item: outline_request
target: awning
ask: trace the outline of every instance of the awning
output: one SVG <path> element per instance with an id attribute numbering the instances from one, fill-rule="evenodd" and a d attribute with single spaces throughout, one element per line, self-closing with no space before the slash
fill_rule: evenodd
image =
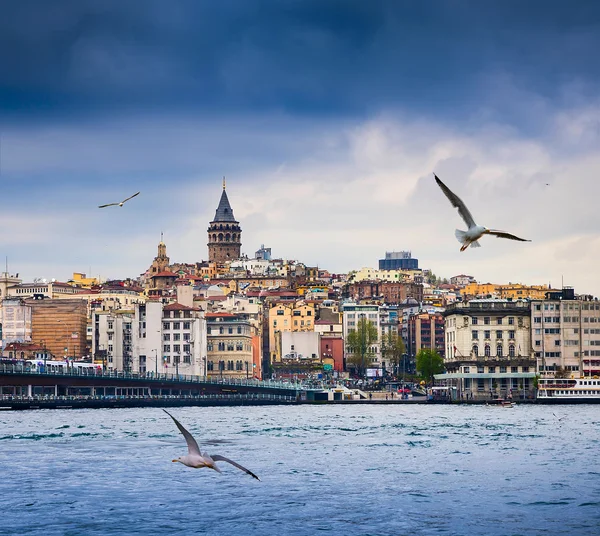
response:
<path id="1" fill-rule="evenodd" d="M 498 379 L 521 378 L 536 378 L 536 372 L 522 372 L 520 373 L 447 373 L 434 375 L 435 380 L 454 379 Z"/>

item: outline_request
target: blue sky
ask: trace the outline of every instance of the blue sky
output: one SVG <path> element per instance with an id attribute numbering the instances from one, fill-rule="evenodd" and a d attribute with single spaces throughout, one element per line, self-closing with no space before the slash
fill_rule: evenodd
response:
<path id="1" fill-rule="evenodd" d="M 250 257 L 263 242 L 278 256 L 294 258 L 338 272 L 376 265 L 386 250 L 411 249 L 422 265 L 446 277 L 466 272 L 481 281 L 568 284 L 580 292 L 600 294 L 591 266 L 600 260 L 600 242 L 595 205 L 600 190 L 594 175 L 600 161 L 600 116 L 599 95 L 600 6 L 597 2 L 347 1 L 129 1 L 66 0 L 54 2 L 27 0 L 0 8 L 0 116 L 2 197 L 0 253 L 9 257 L 9 269 L 28 279 L 40 277 L 67 279 L 74 270 L 109 277 L 137 276 L 151 263 L 162 230 L 172 261 L 192 262 L 207 258 L 206 229 L 219 200 L 221 177 L 227 175 L 229 198 L 243 229 L 243 249 Z M 533 239 L 525 244 L 487 238 L 480 249 L 459 253 L 453 230 L 463 224 L 432 181 L 433 170 L 466 201 L 477 221 Z M 138 190 L 143 193 L 123 209 L 99 211 L 96 205 L 125 197 Z"/>

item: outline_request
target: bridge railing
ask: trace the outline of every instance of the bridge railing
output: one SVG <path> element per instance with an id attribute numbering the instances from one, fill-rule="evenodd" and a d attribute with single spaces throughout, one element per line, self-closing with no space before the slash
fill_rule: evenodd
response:
<path id="1" fill-rule="evenodd" d="M 181 383 L 185 382 L 192 383 L 205 383 L 222 385 L 297 390 L 303 390 L 316 387 L 313 385 L 309 386 L 298 382 L 288 382 L 273 380 L 259 380 L 255 379 L 219 377 L 147 372 L 140 373 L 109 370 L 101 370 L 90 368 L 83 368 L 79 369 L 74 366 L 64 367 L 62 371 L 56 372 L 29 368 L 25 365 L 2 363 L 0 367 L 0 374 L 11 374 L 52 377 L 61 378 L 68 377 L 111 378 L 125 380 L 131 380 Z"/>
<path id="2" fill-rule="evenodd" d="M 295 396 L 269 393 L 233 393 L 229 394 L 213 393 L 193 395 L 63 395 L 59 396 L 49 395 L 34 395 L 30 396 L 22 395 L 0 395 L 0 402 L 49 402 L 89 401 L 98 400 L 102 401 L 119 400 L 166 400 L 240 400 L 259 401 L 264 400 L 293 402 L 297 400 Z"/>

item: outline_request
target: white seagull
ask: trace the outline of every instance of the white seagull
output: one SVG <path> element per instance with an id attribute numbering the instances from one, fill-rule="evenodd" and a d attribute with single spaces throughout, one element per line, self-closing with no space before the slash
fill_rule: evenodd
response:
<path id="1" fill-rule="evenodd" d="M 105 208 L 111 206 L 117 206 L 121 207 L 125 204 L 124 203 L 142 193 L 138 191 L 138 192 L 118 203 L 112 203 L 101 205 L 97 208 Z"/>
<path id="2" fill-rule="evenodd" d="M 173 420 L 183 435 L 187 443 L 188 449 L 188 454 L 172 460 L 172 462 L 178 462 L 193 468 L 200 468 L 207 467 L 221 473 L 221 470 L 216 466 L 215 462 L 222 461 L 229 463 L 260 481 L 256 475 L 249 470 L 233 461 L 223 456 L 217 455 L 210 455 L 206 453 L 202 454 L 196 441 L 192 435 L 185 429 L 181 423 L 168 412 L 163 409 Z"/>
<path id="3" fill-rule="evenodd" d="M 494 235 L 498 238 L 504 238 L 519 241 L 529 241 L 503 231 L 490 229 L 476 224 L 471 214 L 461 199 L 448 188 L 434 173 L 435 180 L 453 206 L 457 208 L 460 215 L 468 226 L 468 231 L 455 230 L 455 236 L 462 245 L 460 249 L 461 252 L 470 246 L 473 247 L 481 247 L 477 240 L 486 234 Z"/>

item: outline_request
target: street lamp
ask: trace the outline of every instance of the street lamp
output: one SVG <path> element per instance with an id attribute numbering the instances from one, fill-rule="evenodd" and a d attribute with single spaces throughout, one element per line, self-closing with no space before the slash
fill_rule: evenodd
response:
<path id="1" fill-rule="evenodd" d="M 247 361 L 245 361 L 246 371 L 246 377 L 248 381 L 249 375 L 249 365 Z"/>
<path id="2" fill-rule="evenodd" d="M 179 376 L 179 372 L 178 369 L 180 354 L 178 353 L 175 357 L 174 355 L 176 370 L 176 375 Z"/>
<path id="3" fill-rule="evenodd" d="M 203 368 L 204 374 L 204 380 L 206 383 L 207 377 L 207 359 L 206 356 L 202 357 L 203 363 L 204 370 Z"/>
<path id="4" fill-rule="evenodd" d="M 158 373 L 158 362 L 157 349 L 154 349 L 155 357 L 155 374 L 157 377 Z"/>

